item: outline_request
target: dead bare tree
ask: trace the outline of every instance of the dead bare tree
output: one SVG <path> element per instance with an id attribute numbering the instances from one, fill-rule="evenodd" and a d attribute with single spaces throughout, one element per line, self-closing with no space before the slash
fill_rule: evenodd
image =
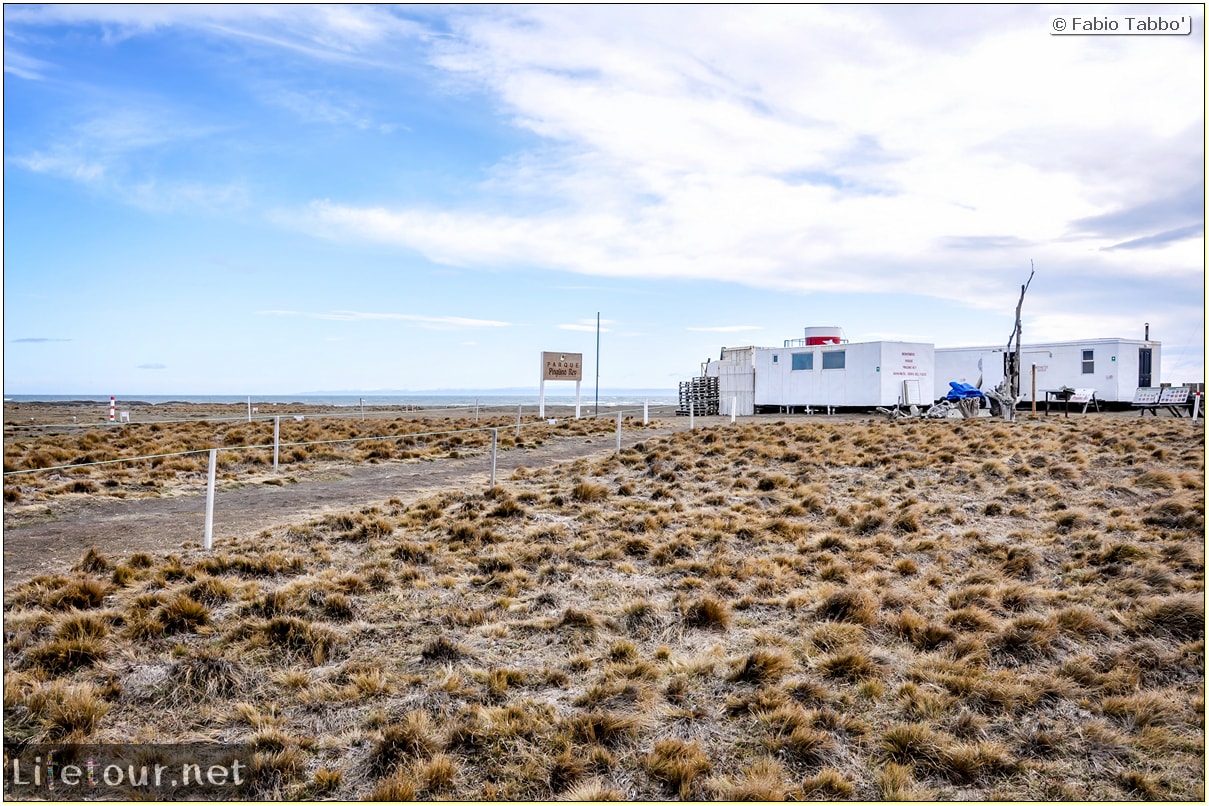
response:
<path id="1" fill-rule="evenodd" d="M 1008 341 L 1004 359 L 1004 377 L 1000 384 L 990 391 L 989 396 L 999 402 L 1004 420 L 1014 421 L 1016 408 L 1020 398 L 1020 366 L 1022 325 L 1021 314 L 1024 297 L 1036 270 L 1030 260 L 1030 276 L 1021 289 L 1020 297 L 1016 308 L 1015 327 Z M 1013 350 L 1013 340 L 1016 346 Z"/>

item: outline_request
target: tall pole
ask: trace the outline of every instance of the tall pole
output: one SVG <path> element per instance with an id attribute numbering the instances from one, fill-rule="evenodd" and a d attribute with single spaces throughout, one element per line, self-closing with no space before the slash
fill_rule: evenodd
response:
<path id="1" fill-rule="evenodd" d="M 595 402 L 595 416 L 599 418 L 599 379 L 600 369 L 599 365 L 600 361 L 600 314 L 598 311 L 597 318 L 596 341 L 596 379 Z"/>

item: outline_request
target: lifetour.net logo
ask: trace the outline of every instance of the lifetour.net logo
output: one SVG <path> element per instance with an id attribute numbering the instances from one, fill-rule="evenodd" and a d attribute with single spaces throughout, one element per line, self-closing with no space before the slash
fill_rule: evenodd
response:
<path id="1" fill-rule="evenodd" d="M 245 800 L 254 792 L 253 750 L 243 746 L 199 744 L 179 745 L 81 745 L 49 744 L 18 746 L 6 744 L 4 751 L 4 800 L 34 799 L 39 800 Z"/>

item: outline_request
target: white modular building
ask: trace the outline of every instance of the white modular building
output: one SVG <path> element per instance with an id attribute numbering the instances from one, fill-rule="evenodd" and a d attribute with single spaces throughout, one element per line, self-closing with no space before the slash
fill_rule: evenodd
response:
<path id="1" fill-rule="evenodd" d="M 1139 340 L 1105 338 L 1080 341 L 1023 344 L 1021 350 L 1021 401 L 1032 401 L 1035 377 L 1036 400 L 1046 401 L 1045 392 L 1065 387 L 1075 389 L 1095 388 L 1097 401 L 1129 403 L 1139 387 L 1160 387 L 1160 342 L 1147 339 Z M 936 390 L 941 397 L 947 394 L 949 381 L 966 383 L 988 392 L 1003 380 L 1006 346 L 937 348 L 935 352 Z"/>
<path id="2" fill-rule="evenodd" d="M 827 411 L 834 408 L 892 406 L 900 403 L 929 405 L 936 397 L 933 345 L 928 343 L 889 341 L 851 343 L 844 340 L 840 328 L 807 328 L 805 338 L 787 341 L 782 348 L 755 347 L 723 348 L 718 360 L 709 362 L 702 368 L 705 376 L 719 378 L 719 409 L 721 414 L 748 415 L 759 412 L 792 412 Z"/>

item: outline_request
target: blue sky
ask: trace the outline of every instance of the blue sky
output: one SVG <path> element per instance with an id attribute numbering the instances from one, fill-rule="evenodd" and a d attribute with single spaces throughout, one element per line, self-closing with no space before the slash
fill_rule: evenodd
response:
<path id="1" fill-rule="evenodd" d="M 672 388 L 725 346 L 778 345 L 813 325 L 839 325 L 850 340 L 906 339 L 946 346 L 1006 343 L 1031 259 L 1037 271 L 1024 305 L 1024 342 L 1142 336 L 1144 321 L 1163 344 L 1163 379 L 1179 383 L 1204 378 L 1204 24 L 1202 6 L 1146 7 L 1149 14 L 1195 16 L 1192 36 L 1050 36 L 1049 24 L 1061 7 L 565 6 L 9 6 L 4 8 L 4 389 L 9 394 L 284 394 L 320 390 L 535 387 L 542 350 L 582 352 L 593 376 L 597 312 L 601 317 L 601 387 Z M 1096 14 L 1138 14 L 1124 6 L 1094 8 Z"/>

